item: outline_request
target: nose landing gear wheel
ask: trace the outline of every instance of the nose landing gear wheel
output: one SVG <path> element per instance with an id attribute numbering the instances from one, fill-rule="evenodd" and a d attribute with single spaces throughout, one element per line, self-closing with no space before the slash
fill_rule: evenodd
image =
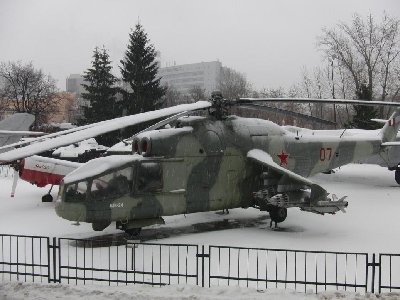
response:
<path id="1" fill-rule="evenodd" d="M 54 185 L 51 185 L 50 189 L 48 193 L 49 194 L 44 195 L 42 198 L 42 202 L 52 202 L 53 200 L 53 198 L 51 194 L 52 189 Z"/>
<path id="2" fill-rule="evenodd" d="M 42 202 L 52 202 L 53 200 L 53 198 L 51 194 L 47 194 L 43 196 L 42 197 Z"/>

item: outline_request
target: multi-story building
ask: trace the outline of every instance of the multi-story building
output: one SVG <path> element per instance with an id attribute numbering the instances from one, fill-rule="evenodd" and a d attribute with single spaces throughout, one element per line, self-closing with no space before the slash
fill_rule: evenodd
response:
<path id="1" fill-rule="evenodd" d="M 85 92 L 85 88 L 81 85 L 85 82 L 82 74 L 71 74 L 66 80 L 66 92 L 70 93 L 74 93 L 76 97 L 76 103 L 77 107 L 76 114 L 76 118 L 79 119 L 83 114 L 83 107 L 89 105 L 88 101 L 82 98 L 81 93 Z"/>
<path id="2" fill-rule="evenodd" d="M 169 66 L 169 67 L 160 68 L 158 74 L 161 78 L 161 84 L 165 85 L 172 86 L 178 91 L 182 93 L 187 93 L 194 87 L 199 87 L 205 90 L 205 94 L 211 94 L 211 92 L 217 89 L 221 74 L 222 64 L 218 61 L 214 61 L 210 62 L 205 62 L 190 64 Z"/>
<path id="3" fill-rule="evenodd" d="M 84 83 L 84 79 L 82 75 L 80 74 L 71 74 L 66 80 L 66 92 L 73 93 L 75 93 L 78 98 L 83 91 L 84 93 L 84 89 L 82 85 Z"/>

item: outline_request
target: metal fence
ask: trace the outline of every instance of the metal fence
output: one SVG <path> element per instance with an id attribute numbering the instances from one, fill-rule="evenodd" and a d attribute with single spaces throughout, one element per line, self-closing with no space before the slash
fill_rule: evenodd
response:
<path id="1" fill-rule="evenodd" d="M 156 286 L 174 284 L 187 284 L 205 286 L 232 286 L 253 287 L 259 289 L 279 288 L 307 292 L 318 292 L 328 290 L 344 290 L 360 292 L 391 291 L 400 289 L 400 254 L 379 254 L 273 249 L 203 245 L 143 243 L 139 241 L 53 238 L 36 236 L 21 236 L 0 234 L 0 272 L 2 281 L 49 282 L 57 282 L 71 284 L 103 284 L 112 285 L 147 284 Z"/>
<path id="2" fill-rule="evenodd" d="M 324 290 L 338 289 L 360 291 L 367 291 L 369 271 L 368 266 L 368 253 L 355 253 L 308 251 L 277 249 L 249 248 L 220 246 L 210 246 L 210 277 L 209 286 L 216 285 L 234 285 L 267 289 L 271 287 L 275 288 L 296 290 L 305 292 L 312 290 L 316 292 Z"/>
<path id="3" fill-rule="evenodd" d="M 379 277 L 378 282 L 379 280 L 379 294 L 383 291 L 387 292 L 388 291 L 390 292 L 394 290 L 400 290 L 400 254 L 379 254 L 379 262 L 377 263 L 380 267 Z"/>
<path id="4" fill-rule="evenodd" d="M 140 283 L 141 284 L 161 285 L 172 284 L 198 284 L 198 272 L 197 261 L 198 245 L 193 245 L 141 243 L 137 241 L 128 241 L 122 245 L 118 242 L 109 241 L 68 239 L 59 239 L 59 273 L 58 277 L 60 282 L 64 282 L 78 284 L 82 284 L 97 282 L 101 282 L 111 285 Z"/>
<path id="5" fill-rule="evenodd" d="M 2 280 L 10 280 L 39 282 L 51 282 L 51 278 L 50 274 L 51 270 L 50 255 L 50 245 L 48 237 L 30 236 L 21 236 L 0 234 L 0 249 L 1 253 L 0 270 Z"/>

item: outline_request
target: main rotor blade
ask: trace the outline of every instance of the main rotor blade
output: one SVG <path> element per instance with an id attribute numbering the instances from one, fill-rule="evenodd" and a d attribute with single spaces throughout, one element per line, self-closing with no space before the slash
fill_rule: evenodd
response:
<path id="1" fill-rule="evenodd" d="M 162 118 L 185 111 L 192 111 L 204 109 L 209 107 L 212 105 L 207 101 L 200 101 L 192 104 L 183 104 L 158 110 L 117 118 L 110 120 L 92 124 L 91 127 L 81 130 L 60 136 L 41 142 L 36 143 L 0 154 L 0 162 L 11 161 L 30 156 L 48 150 L 71 144 L 77 142 L 106 133 L 124 128 L 130 126 L 153 120 Z"/>
<path id="2" fill-rule="evenodd" d="M 188 111 L 184 111 L 167 118 L 160 121 L 155 124 L 148 127 L 129 138 L 124 140 L 124 142 L 130 142 L 138 135 L 145 132 L 158 129 L 159 128 L 166 125 L 171 122 L 189 113 Z"/>
<path id="3" fill-rule="evenodd" d="M 236 104 L 245 104 L 255 102 L 283 102 L 304 103 L 327 104 L 347 104 L 356 105 L 377 106 L 387 106 L 400 107 L 400 102 L 389 102 L 377 101 L 359 100 L 337 99 L 327 99 L 305 98 L 240 98 L 236 100 Z"/>
<path id="4" fill-rule="evenodd" d="M 41 142 L 46 140 L 50 138 L 53 138 L 71 133 L 83 130 L 101 124 L 105 124 L 113 120 L 105 120 L 107 121 L 103 121 L 96 123 L 90 124 L 77 127 L 49 134 L 43 135 L 37 138 L 31 139 L 27 141 L 22 141 L 0 147 L 0 150 L 11 148 L 18 146 L 22 146 L 38 142 Z"/>
<path id="5" fill-rule="evenodd" d="M 262 110 L 270 112 L 278 113 L 287 115 L 308 120 L 319 123 L 329 125 L 335 125 L 336 123 L 331 121 L 304 114 L 295 112 L 288 110 L 283 109 L 264 105 L 255 103 L 250 103 L 246 104 L 243 104 L 238 107 L 243 108 L 255 110 Z"/>

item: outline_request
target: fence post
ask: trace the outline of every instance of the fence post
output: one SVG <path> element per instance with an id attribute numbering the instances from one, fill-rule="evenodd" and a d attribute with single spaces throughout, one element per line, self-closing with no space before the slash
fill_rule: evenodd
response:
<path id="1" fill-rule="evenodd" d="M 375 293 L 376 274 L 376 268 L 379 267 L 380 269 L 380 261 L 378 262 L 376 262 L 376 255 L 377 254 L 373 253 L 372 260 L 372 262 L 368 263 L 368 267 L 372 267 L 371 284 L 371 292 L 374 293 Z M 379 274 L 379 293 L 381 292 L 380 285 L 380 271 Z"/>
<path id="2" fill-rule="evenodd" d="M 51 283 L 51 256 L 50 252 L 51 246 L 52 248 L 51 242 L 49 237 L 46 238 L 47 242 L 47 266 L 48 270 L 47 274 L 48 278 L 48 283 Z M 41 251 L 40 254 L 41 256 Z"/>
<path id="3" fill-rule="evenodd" d="M 372 266 L 372 283 L 371 292 L 374 293 L 375 285 L 375 253 L 373 253 Z"/>
<path id="4" fill-rule="evenodd" d="M 381 270 L 382 272 L 381 265 L 381 259 L 382 255 L 380 253 L 379 255 L 379 271 L 378 286 L 378 291 L 380 295 L 381 291 L 381 275 L 382 277 L 381 273 L 382 274 Z M 391 269 L 391 264 L 390 267 Z"/>
<path id="5" fill-rule="evenodd" d="M 56 283 L 60 281 L 57 278 L 57 248 L 59 248 L 59 246 L 57 244 L 57 240 L 54 236 L 52 239 L 52 243 L 50 245 L 50 242 L 48 247 L 49 247 L 48 253 L 50 256 L 50 249 L 52 249 L 51 254 L 52 252 L 52 260 L 53 278 L 50 278 L 50 263 L 49 266 L 49 282 L 53 282 Z M 51 261 L 49 256 L 49 262 Z"/>
<path id="6" fill-rule="evenodd" d="M 205 283 L 204 285 L 205 279 L 205 258 L 209 258 L 210 256 L 210 254 L 206 254 L 204 251 L 204 245 L 202 245 L 202 249 L 200 255 L 198 252 L 196 255 L 197 258 L 201 258 L 202 270 L 202 276 L 201 281 L 202 287 L 205 287 Z"/>

